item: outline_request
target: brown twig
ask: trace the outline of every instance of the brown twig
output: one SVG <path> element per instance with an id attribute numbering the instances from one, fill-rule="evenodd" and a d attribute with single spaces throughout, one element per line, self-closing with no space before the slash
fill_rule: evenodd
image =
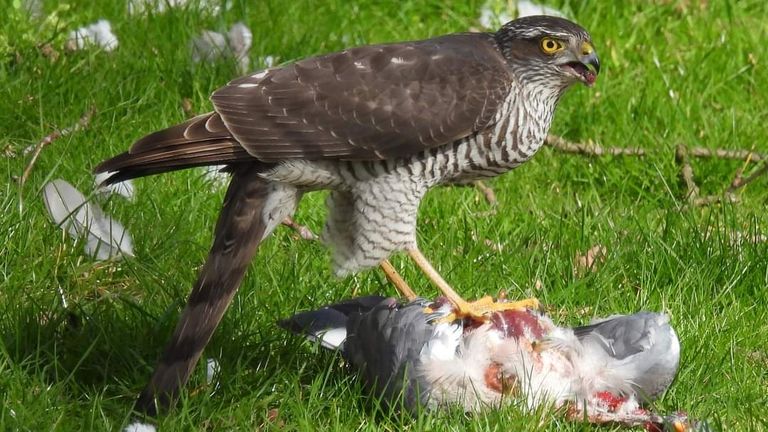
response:
<path id="1" fill-rule="evenodd" d="M 734 156 L 744 156 L 745 165 L 739 168 L 736 173 L 732 182 L 725 190 L 722 194 L 715 194 L 702 197 L 698 196 L 700 191 L 694 180 L 693 171 L 689 158 L 692 150 L 683 144 L 679 144 L 676 149 L 676 161 L 681 167 L 681 177 L 686 186 L 686 193 L 685 197 L 689 203 L 695 206 L 705 206 L 727 202 L 732 203 L 738 202 L 738 198 L 735 194 L 736 191 L 744 187 L 759 177 L 768 172 L 768 161 L 764 158 L 761 166 L 746 178 L 743 178 L 744 168 L 750 161 L 763 157 L 757 153 L 719 150 L 715 150 L 704 152 L 699 152 L 698 157 L 714 157 L 719 158 L 742 159 Z"/>
<path id="2" fill-rule="evenodd" d="M 643 156 L 647 154 L 646 150 L 641 148 L 605 147 L 598 145 L 574 142 L 568 140 L 562 137 L 550 134 L 546 137 L 545 144 L 553 148 L 566 153 L 586 155 L 587 156 L 602 156 L 606 155 L 619 156 Z M 689 147 L 687 153 L 689 157 L 702 158 L 714 158 L 740 160 L 757 162 L 768 160 L 768 154 L 758 153 L 752 151 L 746 150 L 712 149 L 701 147 Z"/>
<path id="3" fill-rule="evenodd" d="M 319 237 L 315 234 L 307 227 L 298 223 L 292 218 L 290 216 L 285 218 L 282 222 L 283 225 L 290 228 L 296 232 L 299 236 L 301 238 L 305 240 L 319 240 Z"/>
<path id="4" fill-rule="evenodd" d="M 750 161 L 746 161 L 736 172 L 732 181 L 727 190 L 728 192 L 732 192 L 741 187 L 744 179 L 743 178 L 744 171 L 749 162 Z"/>
<path id="5" fill-rule="evenodd" d="M 745 150 L 710 149 L 701 147 L 693 147 L 689 149 L 689 155 L 693 157 L 702 158 L 712 158 L 729 159 L 751 161 L 759 162 L 768 159 L 768 155 Z"/>
<path id="6" fill-rule="evenodd" d="M 735 195 L 726 193 L 722 195 L 715 194 L 697 198 L 691 201 L 691 204 L 698 207 L 702 207 L 716 204 L 725 203 L 735 203 L 739 201 Z"/>
<path id="7" fill-rule="evenodd" d="M 498 204 L 498 200 L 493 189 L 480 180 L 476 180 L 478 181 L 473 182 L 475 187 L 482 193 L 486 200 L 491 206 L 495 206 Z"/>
<path id="8" fill-rule="evenodd" d="M 686 189 L 685 198 L 688 202 L 693 203 L 697 200 L 699 193 L 699 189 L 694 180 L 693 168 L 690 163 L 688 155 L 688 147 L 683 144 L 679 144 L 676 148 L 675 157 L 676 163 L 681 166 L 681 178 L 685 185 Z"/>
<path id="9" fill-rule="evenodd" d="M 56 140 L 62 137 L 86 128 L 89 124 L 92 116 L 95 112 L 95 108 L 91 108 L 81 116 L 77 123 L 70 127 L 55 131 L 45 137 L 36 145 L 31 159 L 24 171 L 19 181 L 21 187 L 23 188 L 40 154 L 45 147 L 51 144 Z"/>
<path id="10" fill-rule="evenodd" d="M 686 191 L 684 197 L 690 205 L 700 207 L 720 203 L 726 201 L 734 202 L 735 197 L 731 194 L 717 195 L 711 195 L 703 197 L 699 196 L 700 190 L 695 181 L 693 170 L 689 157 L 689 148 L 683 144 L 678 144 L 675 153 L 675 159 L 677 164 L 681 166 L 681 170 L 680 175 L 682 180 L 685 185 Z"/>
<path id="11" fill-rule="evenodd" d="M 690 204 L 696 206 L 705 206 L 725 202 L 733 203 L 738 201 L 738 197 L 733 193 L 768 172 L 768 155 L 745 150 L 710 149 L 701 147 L 689 147 L 680 143 L 676 148 L 675 159 L 681 170 L 680 175 L 686 189 L 684 199 Z M 699 196 L 700 190 L 694 179 L 694 173 L 690 161 L 690 157 L 728 159 L 745 161 L 744 165 L 736 173 L 733 180 L 727 189 L 720 195 Z M 647 154 L 645 150 L 640 148 L 603 147 L 596 145 L 572 142 L 555 135 L 548 135 L 545 143 L 553 148 L 566 153 L 590 156 L 643 156 Z M 763 165 L 746 178 L 742 177 L 747 164 L 754 162 L 763 162 Z"/>
<path id="12" fill-rule="evenodd" d="M 742 178 L 743 168 L 742 168 L 737 176 L 731 184 L 726 191 L 726 193 L 733 193 L 737 190 L 744 187 L 759 177 L 768 172 L 768 160 L 764 160 L 761 166 L 746 178 Z"/>
<path id="13" fill-rule="evenodd" d="M 603 156 L 607 155 L 616 156 L 643 156 L 647 153 L 643 148 L 603 147 L 599 145 L 578 143 L 572 142 L 555 135 L 548 135 L 545 141 L 546 144 L 558 150 L 566 153 L 586 155 L 587 156 Z"/>

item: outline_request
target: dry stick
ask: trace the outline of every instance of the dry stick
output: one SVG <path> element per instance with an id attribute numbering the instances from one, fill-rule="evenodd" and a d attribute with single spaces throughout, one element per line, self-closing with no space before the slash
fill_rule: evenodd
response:
<path id="1" fill-rule="evenodd" d="M 592 145 L 572 142 L 555 135 L 548 135 L 545 141 L 546 144 L 560 151 L 567 153 L 591 156 L 602 156 L 606 155 L 619 156 L 644 156 L 647 152 L 641 148 L 604 147 L 597 145 Z"/>
<path id="2" fill-rule="evenodd" d="M 482 193 L 488 203 L 492 206 L 497 206 L 498 202 L 497 198 L 493 189 L 480 180 L 478 180 L 473 182 L 475 187 Z"/>
<path id="3" fill-rule="evenodd" d="M 641 157 L 647 154 L 645 149 L 641 148 L 604 147 L 597 145 L 591 145 L 579 143 L 575 143 L 558 136 L 549 134 L 546 139 L 545 143 L 555 149 L 565 153 L 589 156 L 602 156 L 606 155 L 615 156 L 636 156 Z M 693 179 L 693 170 L 688 157 L 689 152 L 687 147 L 681 144 L 676 148 L 676 160 L 678 164 L 682 166 L 681 171 L 681 176 L 686 186 L 686 198 L 689 202 L 695 204 L 700 190 Z M 696 148 L 696 155 L 702 157 L 710 155 L 704 149 Z"/>
<path id="4" fill-rule="evenodd" d="M 587 156 L 644 156 L 648 153 L 643 148 L 605 147 L 594 144 L 575 143 L 557 135 L 548 135 L 545 143 L 549 146 L 565 153 L 581 154 Z M 691 147 L 687 149 L 688 156 L 699 158 L 709 158 L 728 159 L 752 161 L 758 162 L 768 160 L 768 154 L 758 153 L 748 150 L 709 149 L 704 147 Z"/>
<path id="5" fill-rule="evenodd" d="M 561 137 L 549 134 L 544 143 L 564 153 L 579 154 L 590 156 L 602 156 L 606 155 L 619 156 L 643 156 L 647 154 L 646 150 L 641 148 L 603 147 L 598 145 L 594 145 L 572 142 Z M 692 147 L 687 149 L 688 156 L 699 158 L 714 158 L 753 161 L 757 162 L 768 160 L 768 154 L 763 154 L 745 150 L 712 149 L 701 147 Z"/>
<path id="6" fill-rule="evenodd" d="M 690 148 L 683 144 L 678 144 L 675 154 L 676 161 L 681 167 L 681 176 L 686 188 L 685 199 L 693 206 L 704 206 L 724 202 L 737 202 L 738 198 L 734 193 L 768 171 L 768 155 L 745 150 L 710 149 L 701 147 Z M 744 160 L 746 165 L 739 169 L 729 187 L 720 195 L 699 196 L 700 190 L 694 180 L 693 168 L 690 163 L 690 157 Z M 598 145 L 590 145 L 572 142 L 555 135 L 548 135 L 545 142 L 549 146 L 566 153 L 590 156 L 601 156 L 605 155 L 620 156 L 646 156 L 646 151 L 641 148 L 602 147 Z M 745 167 L 752 161 L 757 162 L 762 161 L 763 165 L 746 179 L 742 178 Z"/>
<path id="7" fill-rule="evenodd" d="M 768 155 L 766 154 L 755 153 L 751 151 L 745 150 L 707 149 L 709 148 L 694 147 L 689 150 L 690 156 L 701 158 L 707 157 L 711 157 L 723 159 L 729 159 L 751 161 L 749 160 L 757 162 L 768 160 Z"/>
<path id="8" fill-rule="evenodd" d="M 746 178 L 745 179 L 741 178 L 741 173 L 743 173 L 743 168 L 739 175 L 732 183 L 726 191 L 726 194 L 731 193 L 731 194 L 737 190 L 744 187 L 762 175 L 768 172 L 768 160 L 763 160 L 762 166 L 760 167 Z"/>
<path id="9" fill-rule="evenodd" d="M 703 197 L 699 196 L 700 188 L 695 184 L 693 169 L 690 163 L 689 156 L 689 150 L 687 146 L 683 144 L 678 144 L 676 148 L 675 157 L 676 162 L 681 166 L 681 177 L 686 187 L 686 191 L 685 198 L 689 204 L 697 207 L 710 205 L 726 201 L 735 202 L 735 198 L 732 194 L 718 195 L 710 195 Z"/>
<path id="10" fill-rule="evenodd" d="M 687 192 L 686 197 L 689 203 L 695 206 L 706 206 L 719 203 L 728 202 L 733 203 L 738 202 L 738 198 L 734 192 L 750 183 L 763 174 L 768 171 L 768 160 L 763 159 L 763 165 L 749 176 L 745 179 L 742 178 L 744 167 L 740 167 L 728 188 L 721 195 L 711 195 L 699 197 L 699 189 L 693 178 L 693 171 L 689 161 L 689 149 L 684 144 L 679 144 L 676 149 L 676 162 L 681 165 L 681 176 L 686 185 Z M 759 154 L 748 152 L 741 153 L 728 151 L 728 155 L 720 151 L 709 151 L 705 153 L 700 152 L 698 157 L 706 157 L 729 158 L 737 159 L 737 156 L 744 156 L 747 164 L 754 156 L 761 157 Z"/>
<path id="11" fill-rule="evenodd" d="M 689 150 L 682 144 L 677 147 L 676 157 L 679 163 L 684 163 L 682 176 L 686 177 L 686 169 L 690 172 L 690 183 L 685 179 L 686 183 L 690 190 L 691 182 L 695 188 L 695 195 L 687 197 L 691 203 L 696 206 L 705 206 L 725 202 L 733 203 L 738 202 L 738 198 L 735 194 L 736 191 L 744 187 L 759 177 L 768 172 L 768 159 L 763 155 L 749 151 L 713 150 L 698 148 L 691 149 L 691 152 L 696 151 L 695 156 L 700 157 L 712 157 L 728 159 L 743 159 L 746 163 L 737 170 L 733 180 L 727 189 L 721 195 L 711 195 L 703 197 L 698 197 L 698 189 L 693 182 L 693 173 L 687 158 Z M 743 174 L 746 167 L 751 161 L 763 161 L 762 165 L 755 171 L 746 178 L 743 178 Z"/>
<path id="12" fill-rule="evenodd" d="M 70 127 L 55 131 L 43 138 L 36 146 L 31 159 L 24 171 L 19 183 L 22 188 L 26 182 L 40 154 L 44 148 L 60 138 L 83 129 L 89 125 L 91 118 L 96 109 L 92 108 L 81 116 L 77 123 Z"/>
<path id="13" fill-rule="evenodd" d="M 20 211 L 24 208 L 23 192 L 23 188 L 40 154 L 44 148 L 51 144 L 56 140 L 62 137 L 86 128 L 89 124 L 92 116 L 95 112 L 95 108 L 91 107 L 88 111 L 81 116 L 77 123 L 70 127 L 55 131 L 45 137 L 36 145 L 32 156 L 19 181 L 19 209 Z"/>
<path id="14" fill-rule="evenodd" d="M 683 144 L 678 144 L 676 148 L 675 157 L 676 162 L 681 166 L 681 177 L 686 187 L 685 199 L 692 203 L 698 198 L 699 193 L 699 189 L 694 180 L 693 170 L 688 157 L 688 147 Z"/>
<path id="15" fill-rule="evenodd" d="M 714 195 L 701 198 L 698 196 L 700 191 L 694 180 L 693 170 L 689 160 L 689 155 L 697 157 L 713 157 L 729 159 L 760 160 L 766 160 L 766 156 L 744 150 L 725 150 L 721 149 L 713 150 L 699 147 L 695 147 L 689 150 L 687 146 L 679 144 L 675 154 L 677 163 L 681 166 L 681 176 L 686 186 L 686 199 L 695 206 L 701 206 L 713 204 L 726 200 L 734 202 L 735 198 L 731 193 L 723 196 Z M 561 137 L 553 135 L 547 135 L 546 144 L 566 153 L 596 156 L 610 155 L 615 156 L 646 156 L 646 151 L 641 148 L 602 147 L 598 145 L 589 145 L 571 142 Z"/>
<path id="16" fill-rule="evenodd" d="M 729 203 L 735 203 L 739 201 L 738 197 L 732 194 L 724 194 L 722 195 L 715 194 L 697 198 L 691 202 L 693 206 L 701 207 L 728 202 Z"/>
<path id="17" fill-rule="evenodd" d="M 312 241 L 319 240 L 319 237 L 311 231 L 311 229 L 304 225 L 297 223 L 293 218 L 289 216 L 282 221 L 282 225 L 290 228 L 296 232 L 303 240 L 310 240 Z"/>
<path id="18" fill-rule="evenodd" d="M 740 187 L 744 179 L 743 178 L 744 171 L 748 165 L 750 161 L 748 159 L 736 172 L 733 179 L 726 192 L 732 192 Z"/>
<path id="19" fill-rule="evenodd" d="M 704 197 L 693 199 L 692 204 L 696 206 L 705 206 L 725 202 L 733 203 L 738 202 L 738 197 L 734 194 L 738 189 L 742 188 L 763 174 L 768 170 L 768 155 L 742 150 L 709 149 L 700 147 L 695 147 L 689 150 L 690 155 L 701 158 L 713 158 L 740 160 L 744 160 L 745 164 L 738 169 L 729 187 L 724 191 L 722 195 L 711 195 Z M 746 179 L 743 178 L 743 174 L 746 167 L 752 161 L 757 162 L 762 161 L 764 165 Z"/>

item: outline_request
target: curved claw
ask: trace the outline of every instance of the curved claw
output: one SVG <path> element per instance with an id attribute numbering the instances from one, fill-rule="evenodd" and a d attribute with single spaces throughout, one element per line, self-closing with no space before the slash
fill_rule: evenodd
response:
<path id="1" fill-rule="evenodd" d="M 542 305 L 537 299 L 533 298 L 513 302 L 505 301 L 494 301 L 492 297 L 487 296 L 473 302 L 469 302 L 463 301 L 455 305 L 452 312 L 437 319 L 436 322 L 440 323 L 444 323 L 466 318 L 475 321 L 485 322 L 489 320 L 491 315 L 496 312 L 500 312 L 510 310 L 524 310 L 528 309 L 542 311 Z"/>

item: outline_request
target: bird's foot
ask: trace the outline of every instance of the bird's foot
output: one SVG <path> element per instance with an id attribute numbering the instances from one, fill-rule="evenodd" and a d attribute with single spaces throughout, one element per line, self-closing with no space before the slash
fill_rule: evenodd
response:
<path id="1" fill-rule="evenodd" d="M 486 296 L 473 302 L 468 302 L 460 298 L 454 302 L 454 311 L 446 316 L 437 321 L 442 322 L 451 322 L 460 319 L 469 319 L 474 321 L 487 322 L 490 318 L 492 313 L 511 310 L 524 310 L 528 309 L 541 310 L 542 306 L 538 299 L 532 298 L 516 301 L 496 301 L 490 296 Z"/>

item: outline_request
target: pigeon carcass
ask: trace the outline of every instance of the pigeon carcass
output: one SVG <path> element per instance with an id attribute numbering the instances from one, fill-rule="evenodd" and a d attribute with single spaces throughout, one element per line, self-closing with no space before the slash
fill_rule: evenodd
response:
<path id="1" fill-rule="evenodd" d="M 670 386 L 677 372 L 680 355 L 679 339 L 665 314 L 647 312 L 614 316 L 574 328 L 557 326 L 548 316 L 533 310 L 511 310 L 496 312 L 485 323 L 467 318 L 453 319 L 452 303 L 439 298 L 435 301 L 420 299 L 405 304 L 391 298 L 368 296 L 333 304 L 314 311 L 302 312 L 280 322 L 282 327 L 321 343 L 326 348 L 340 350 L 353 368 L 362 376 L 367 387 L 384 402 L 415 412 L 421 408 L 436 409 L 457 404 L 469 412 L 500 408 L 513 401 L 531 410 L 544 406 L 560 409 L 573 419 L 645 427 L 650 430 L 683 432 L 708 430 L 706 424 L 689 420 L 685 414 L 660 415 L 643 408 L 643 404 L 654 400 Z"/>

